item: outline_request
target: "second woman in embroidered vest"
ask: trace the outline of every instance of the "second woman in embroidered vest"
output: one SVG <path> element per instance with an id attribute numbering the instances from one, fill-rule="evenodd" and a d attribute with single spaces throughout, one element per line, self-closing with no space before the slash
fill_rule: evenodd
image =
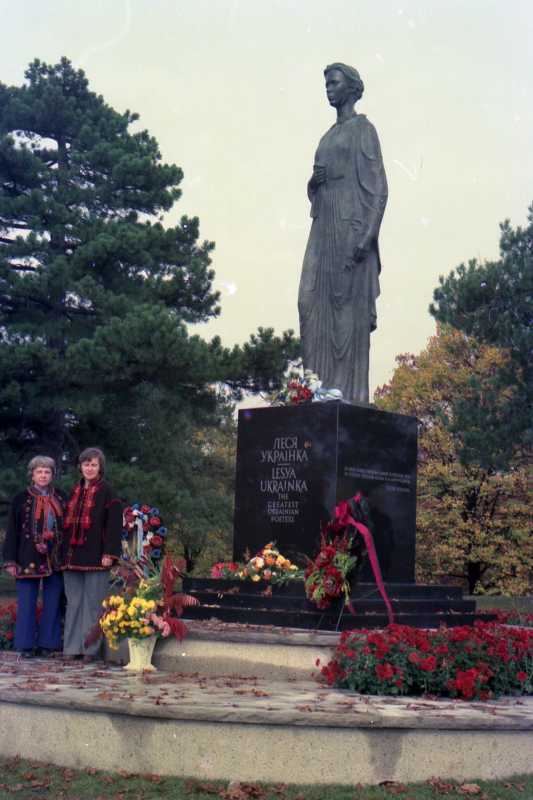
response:
<path id="1" fill-rule="evenodd" d="M 85 637 L 97 621 L 102 611 L 102 602 L 109 593 L 109 571 L 113 563 L 121 555 L 122 504 L 111 486 L 104 480 L 105 460 L 104 454 L 97 448 L 88 448 L 80 454 L 78 462 L 82 478 L 73 490 L 66 509 L 63 560 L 65 591 L 67 599 L 63 651 L 65 656 L 70 658 L 83 657 L 86 662 L 94 660 L 98 657 L 101 644 L 99 640 L 85 648 Z"/>

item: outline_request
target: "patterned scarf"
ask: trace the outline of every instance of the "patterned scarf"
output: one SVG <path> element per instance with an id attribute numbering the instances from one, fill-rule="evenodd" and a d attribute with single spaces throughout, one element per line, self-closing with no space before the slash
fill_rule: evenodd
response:
<path id="1" fill-rule="evenodd" d="M 43 494 L 36 488 L 32 486 L 28 490 L 33 502 L 32 511 L 32 530 L 33 538 L 39 552 L 46 552 L 48 549 L 48 544 L 52 542 L 55 537 L 55 530 L 63 515 L 63 511 L 60 501 L 54 496 L 53 491 L 49 494 Z"/>
<path id="2" fill-rule="evenodd" d="M 83 485 L 83 481 L 77 484 L 67 505 L 65 519 L 65 529 L 71 531 L 70 544 L 74 546 L 81 546 L 86 542 L 87 532 L 91 525 L 91 513 L 94 507 L 95 499 L 96 494 L 101 485 L 101 481 L 98 480 L 90 483 L 87 487 Z"/>

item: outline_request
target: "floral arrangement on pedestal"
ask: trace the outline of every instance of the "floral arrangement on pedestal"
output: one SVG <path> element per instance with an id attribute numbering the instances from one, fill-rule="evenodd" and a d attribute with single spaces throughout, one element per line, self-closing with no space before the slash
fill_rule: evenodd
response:
<path id="1" fill-rule="evenodd" d="M 305 590 L 307 598 L 315 604 L 318 609 L 327 609 L 332 602 L 343 596 L 346 604 L 350 604 L 351 581 L 352 575 L 360 562 L 360 556 L 354 553 L 354 543 L 352 537 L 346 534 L 329 536 L 324 530 L 321 535 L 321 548 L 314 560 L 310 562 L 304 574 L 305 580 Z"/>
<path id="2" fill-rule="evenodd" d="M 122 537 L 124 558 L 138 558 L 147 557 L 153 562 L 160 560 L 164 555 L 165 540 L 167 535 L 167 529 L 164 525 L 158 508 L 145 504 L 135 503 L 123 510 L 123 528 Z"/>
<path id="3" fill-rule="evenodd" d="M 122 561 L 117 568 L 118 578 L 122 585 L 122 591 L 110 596 L 103 601 L 103 612 L 98 624 L 110 647 L 116 650 L 120 639 L 127 638 L 131 651 L 136 641 L 150 639 L 153 647 L 158 637 L 166 638 L 172 633 L 179 642 L 187 635 L 187 627 L 180 618 L 185 607 L 199 604 L 198 600 L 192 596 L 173 591 L 176 579 L 183 577 L 183 559 L 174 560 L 167 554 L 160 565 L 156 565 L 149 559 Z"/>
<path id="4" fill-rule="evenodd" d="M 343 632 L 332 660 L 320 670 L 329 685 L 365 694 L 390 695 L 421 695 L 425 694 L 470 700 L 485 700 L 505 695 L 533 694 L 533 630 L 526 628 L 513 628 L 490 622 L 477 622 L 472 626 L 449 628 L 443 626 L 437 630 L 421 629 L 393 624 L 381 631 L 355 630 Z"/>
<path id="5" fill-rule="evenodd" d="M 389 619 L 393 623 L 392 607 L 385 590 L 378 560 L 368 522 L 368 513 L 362 495 L 358 493 L 350 499 L 339 503 L 335 509 L 333 519 L 322 527 L 321 548 L 317 556 L 309 562 L 304 574 L 306 597 L 320 609 L 327 609 L 334 600 L 344 596 L 344 604 L 354 613 L 350 598 L 351 591 L 354 587 L 358 570 L 366 553 L 369 559 L 378 588 L 386 606 Z"/>
<path id="6" fill-rule="evenodd" d="M 253 557 L 246 556 L 247 560 L 243 563 L 235 562 L 219 562 L 211 568 L 211 577 L 217 579 L 249 580 L 255 583 L 263 581 L 268 584 L 281 585 L 295 579 L 302 579 L 304 573 L 298 566 L 282 555 L 274 542 L 269 542 Z"/>
<path id="7" fill-rule="evenodd" d="M 297 405 L 310 402 L 318 402 L 326 400 L 338 400 L 342 399 L 342 392 L 337 389 L 326 389 L 322 387 L 322 383 L 317 374 L 309 370 L 305 370 L 302 376 L 299 370 L 292 370 L 280 391 L 274 394 L 270 398 L 270 404 L 276 406 Z"/>

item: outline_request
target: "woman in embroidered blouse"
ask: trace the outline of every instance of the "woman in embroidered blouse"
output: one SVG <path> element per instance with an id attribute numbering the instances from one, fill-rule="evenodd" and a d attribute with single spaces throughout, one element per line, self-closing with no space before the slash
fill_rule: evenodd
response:
<path id="1" fill-rule="evenodd" d="M 65 657 L 72 659 L 82 657 L 87 662 L 97 659 L 101 644 L 99 640 L 85 647 L 85 638 L 100 616 L 102 609 L 102 602 L 109 593 L 109 571 L 113 563 L 121 555 L 122 504 L 111 486 L 104 480 L 105 460 L 104 454 L 97 448 L 88 448 L 80 454 L 78 462 L 82 478 L 75 486 L 67 505 L 64 524 L 63 563 L 65 590 L 67 601 L 63 650 Z"/>
<path id="2" fill-rule="evenodd" d="M 61 648 L 61 599 L 63 592 L 63 578 L 60 569 L 60 550 L 62 531 L 64 496 L 51 486 L 55 473 L 55 461 L 51 458 L 39 455 L 31 459 L 28 466 L 28 474 L 31 484 L 28 488 L 14 497 L 10 509 L 3 551 L 4 564 L 7 571 L 16 578 L 17 600 L 17 617 L 15 633 L 15 649 L 21 652 L 22 657 L 31 658 L 35 653 L 33 648 L 38 647 L 37 654 L 44 657 Z M 43 606 L 39 624 L 37 624 L 37 601 L 42 579 Z"/>

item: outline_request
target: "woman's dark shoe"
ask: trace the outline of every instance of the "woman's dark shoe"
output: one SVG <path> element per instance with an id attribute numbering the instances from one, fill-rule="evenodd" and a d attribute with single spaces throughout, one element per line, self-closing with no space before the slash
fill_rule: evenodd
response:
<path id="1" fill-rule="evenodd" d="M 83 656 L 80 654 L 64 654 L 63 656 L 63 660 L 67 662 L 72 662 L 80 660 Z"/>
<path id="2" fill-rule="evenodd" d="M 32 650 L 22 650 L 20 653 L 20 657 L 25 659 L 29 659 L 34 657 L 34 651 Z"/>
<path id="3" fill-rule="evenodd" d="M 48 648 L 44 648 L 42 647 L 37 649 L 36 656 L 42 658 L 48 658 L 52 657 L 54 651 Z"/>

